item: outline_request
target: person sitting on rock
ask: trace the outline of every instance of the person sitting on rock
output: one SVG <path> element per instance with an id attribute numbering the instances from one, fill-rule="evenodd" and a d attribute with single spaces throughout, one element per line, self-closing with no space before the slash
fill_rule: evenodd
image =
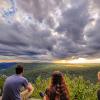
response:
<path id="1" fill-rule="evenodd" d="M 4 85 L 3 93 L 2 98 L 2 100 L 27 100 L 28 97 L 32 94 L 33 90 L 32 84 L 28 82 L 28 80 L 27 79 L 23 77 L 23 66 L 21 65 L 17 65 L 16 70 L 16 74 L 8 77 L 5 82 Z M 25 90 L 22 92 L 20 92 L 22 88 L 23 86 Z"/>

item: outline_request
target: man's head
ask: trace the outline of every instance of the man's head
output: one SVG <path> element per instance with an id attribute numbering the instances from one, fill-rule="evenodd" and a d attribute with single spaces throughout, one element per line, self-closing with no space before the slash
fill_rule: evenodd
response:
<path id="1" fill-rule="evenodd" d="M 23 66 L 21 65 L 17 65 L 16 70 L 16 74 L 22 74 L 23 72 Z"/>

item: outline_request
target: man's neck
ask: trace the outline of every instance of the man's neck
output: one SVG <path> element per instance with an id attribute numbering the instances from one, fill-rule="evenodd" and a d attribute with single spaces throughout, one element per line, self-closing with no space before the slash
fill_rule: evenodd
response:
<path id="1" fill-rule="evenodd" d="M 16 74 L 16 75 L 20 76 L 24 76 L 21 74 Z"/>

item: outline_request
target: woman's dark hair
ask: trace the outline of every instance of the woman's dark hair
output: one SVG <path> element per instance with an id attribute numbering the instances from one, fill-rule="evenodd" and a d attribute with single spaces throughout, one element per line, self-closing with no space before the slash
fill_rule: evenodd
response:
<path id="1" fill-rule="evenodd" d="M 16 70 L 16 74 L 20 74 L 23 73 L 23 66 L 21 65 L 17 65 Z"/>
<path id="2" fill-rule="evenodd" d="M 58 71 L 54 71 L 52 75 L 51 81 L 51 85 L 50 86 L 46 91 L 47 97 L 48 95 L 48 100 L 57 100 L 55 99 L 60 100 L 69 100 L 69 93 L 67 85 L 65 83 L 64 77 L 62 72 Z"/>

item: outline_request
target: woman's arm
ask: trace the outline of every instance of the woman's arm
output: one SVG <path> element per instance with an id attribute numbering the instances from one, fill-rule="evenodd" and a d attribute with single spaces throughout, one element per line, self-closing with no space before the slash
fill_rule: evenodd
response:
<path id="1" fill-rule="evenodd" d="M 49 100 L 48 96 L 47 95 L 43 97 L 43 100 Z"/>

